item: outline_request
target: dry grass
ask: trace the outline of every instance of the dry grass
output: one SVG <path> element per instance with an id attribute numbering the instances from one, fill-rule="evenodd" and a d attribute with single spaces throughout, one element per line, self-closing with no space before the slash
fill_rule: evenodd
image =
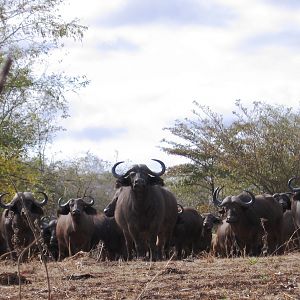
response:
<path id="1" fill-rule="evenodd" d="M 201 258 L 178 261 L 167 261 L 151 263 L 143 261 L 121 262 L 99 262 L 85 253 L 78 254 L 61 262 L 54 262 L 48 263 L 48 268 L 51 290 L 51 299 L 170 299 L 273 299 L 300 299 L 300 253 L 269 257 L 220 259 L 209 256 Z M 43 264 L 38 261 L 32 261 L 20 265 L 20 274 L 30 283 L 21 285 L 21 299 L 48 299 L 47 280 Z M 5 285 L 1 280 L 0 291 L 0 299 L 19 299 L 19 285 Z M 1 261 L 0 266 L 0 278 L 5 277 L 5 273 L 13 273 L 17 271 L 17 265 L 9 261 Z"/>

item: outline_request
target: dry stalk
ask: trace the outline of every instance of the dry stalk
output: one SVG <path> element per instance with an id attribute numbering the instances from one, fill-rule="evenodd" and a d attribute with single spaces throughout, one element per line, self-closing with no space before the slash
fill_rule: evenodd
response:
<path id="1" fill-rule="evenodd" d="M 159 275 L 163 274 L 163 273 L 168 266 L 172 259 L 173 259 L 174 255 L 173 253 L 172 255 L 165 265 L 162 270 L 158 271 L 152 278 L 150 281 L 148 281 L 143 289 L 136 299 L 137 300 L 141 299 L 141 298 L 149 286 Z"/>
<path id="2" fill-rule="evenodd" d="M 4 259 L 6 256 L 11 255 L 11 254 L 16 252 L 14 249 L 13 251 L 7 252 L 3 254 L 0 256 L 0 260 Z"/>

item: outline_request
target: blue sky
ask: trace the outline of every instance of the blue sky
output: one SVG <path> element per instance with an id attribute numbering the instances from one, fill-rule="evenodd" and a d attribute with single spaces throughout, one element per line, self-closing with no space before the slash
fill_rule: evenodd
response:
<path id="1" fill-rule="evenodd" d="M 82 43 L 67 42 L 65 50 L 69 53 L 63 59 L 63 63 L 53 67 L 73 74 L 85 74 L 91 82 L 89 86 L 77 94 L 68 95 L 71 116 L 61 124 L 68 130 L 58 136 L 49 150 L 49 156 L 62 158 L 81 155 L 88 151 L 107 161 L 128 160 L 138 163 L 144 163 L 155 157 L 165 161 L 167 166 L 183 162 L 180 158 L 169 156 L 159 150 L 163 138 L 174 139 L 164 128 L 174 125 L 176 119 L 191 118 L 194 100 L 226 116 L 231 114 L 236 100 L 241 99 L 243 105 L 258 101 L 298 107 L 300 98 L 299 76 L 300 72 L 300 1 L 242 0 L 184 0 L 116 0 L 86 1 L 72 0 L 69 5 L 64 6 L 62 13 L 69 18 L 80 18 L 82 24 L 89 26 Z M 58 52 L 54 56 L 64 55 L 64 52 Z"/>

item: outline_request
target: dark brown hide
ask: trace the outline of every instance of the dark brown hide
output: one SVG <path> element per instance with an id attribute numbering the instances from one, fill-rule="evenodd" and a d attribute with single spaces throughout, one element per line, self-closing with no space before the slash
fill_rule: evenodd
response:
<path id="1" fill-rule="evenodd" d="M 75 199 L 71 199 L 65 204 L 59 208 L 57 212 L 58 216 L 57 224 L 56 229 L 56 234 L 58 243 L 59 253 L 59 261 L 67 256 L 71 256 L 80 251 L 89 251 L 91 248 L 92 237 L 94 233 L 94 220 L 93 215 L 97 215 L 97 211 L 88 203 L 82 198 Z"/>
<path id="2" fill-rule="evenodd" d="M 201 250 L 203 251 L 210 252 L 211 248 L 212 239 L 212 235 L 213 227 L 218 224 L 222 224 L 222 220 L 214 215 L 210 213 L 203 213 L 202 215 L 201 213 L 203 220 L 203 225 L 201 237 Z"/>
<path id="3" fill-rule="evenodd" d="M 293 177 L 288 181 L 288 186 L 292 192 L 293 194 L 291 198 L 291 210 L 293 219 L 295 224 L 297 228 L 300 228 L 300 187 L 295 187 L 292 185 L 295 180 L 299 178 Z"/>
<path id="4" fill-rule="evenodd" d="M 298 250 L 300 245 L 299 240 L 300 242 L 300 233 L 299 228 L 297 231 L 297 227 L 294 222 L 291 210 L 286 210 L 283 215 L 282 244 L 283 250 L 285 251 L 289 251 Z"/>
<path id="5" fill-rule="evenodd" d="M 243 250 L 245 254 L 253 255 L 257 255 L 261 254 L 263 243 L 262 239 L 266 231 L 267 234 L 267 252 L 273 255 L 281 244 L 281 235 L 283 214 L 281 205 L 270 195 L 265 194 L 254 196 L 252 193 L 244 192 L 236 196 L 228 196 L 222 201 L 217 200 L 220 207 L 224 207 L 227 215 L 226 220 L 230 225 L 236 239 L 238 246 Z M 261 219 L 265 220 L 262 227 Z"/>
<path id="6" fill-rule="evenodd" d="M 101 241 L 103 242 L 105 255 L 108 260 L 114 260 L 118 259 L 122 257 L 126 258 L 126 252 L 124 252 L 125 248 L 125 241 L 124 236 L 122 231 L 116 222 L 114 217 L 108 217 L 103 214 L 98 214 L 94 216 L 95 229 L 93 237 L 92 242 L 93 247 L 97 246 L 97 244 Z"/>
<path id="7" fill-rule="evenodd" d="M 275 193 L 277 194 L 273 194 L 274 199 L 280 203 L 282 207 L 283 211 L 283 213 L 287 210 L 291 210 L 291 201 L 290 197 L 292 196 L 292 193 Z"/>
<path id="8" fill-rule="evenodd" d="M 46 246 L 46 256 L 51 256 L 49 257 L 57 261 L 59 252 L 58 249 L 58 243 L 56 235 L 56 233 L 57 219 L 52 219 L 48 222 L 43 221 L 41 225 L 41 229 L 43 241 Z"/>
<path id="9" fill-rule="evenodd" d="M 28 222 L 28 218 L 30 220 L 36 230 L 36 234 L 39 234 L 40 219 L 43 215 L 43 211 L 42 206 L 47 205 L 48 198 L 46 194 L 42 193 L 44 196 L 44 200 L 41 202 L 36 201 L 33 194 L 29 192 L 20 192 L 13 197 L 12 201 L 8 204 L 4 204 L 2 200 L 4 198 L 4 194 L 0 196 L 0 206 L 5 209 L 3 210 L 0 226 L 0 231 L 4 240 L 6 241 L 7 249 L 10 252 L 14 250 L 19 251 L 30 244 L 34 239 L 34 235 L 30 226 Z M 13 258 L 16 258 L 16 253 L 13 253 Z"/>
<path id="10" fill-rule="evenodd" d="M 173 236 L 175 247 L 176 249 L 177 259 L 181 259 L 184 251 L 184 257 L 189 256 L 192 252 L 195 254 L 199 253 L 201 246 L 201 237 L 203 225 L 203 219 L 201 215 L 194 208 L 188 207 L 184 207 L 182 212 L 178 216 L 176 224 L 174 229 Z"/>
<path id="11" fill-rule="evenodd" d="M 177 218 L 177 202 L 175 196 L 169 191 L 162 187 L 162 179 L 158 176 L 162 176 L 163 172 L 157 173 L 150 171 L 148 167 L 144 165 L 135 165 L 123 175 L 116 174 L 115 169 L 119 162 L 111 169 L 115 177 L 122 178 L 122 186 L 120 189 L 115 211 L 115 218 L 117 223 L 123 231 L 126 243 L 128 258 L 132 258 L 133 242 L 136 250 L 137 257 L 142 258 L 146 256 L 146 252 L 150 249 L 150 257 L 153 259 L 161 259 L 164 247 L 168 250 L 171 237 Z M 163 171 L 166 169 L 161 161 Z"/>

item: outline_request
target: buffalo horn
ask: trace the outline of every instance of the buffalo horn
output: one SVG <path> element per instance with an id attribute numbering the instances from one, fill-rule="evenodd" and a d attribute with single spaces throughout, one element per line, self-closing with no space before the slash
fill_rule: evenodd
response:
<path id="1" fill-rule="evenodd" d="M 218 207 L 221 206 L 222 201 L 218 200 L 219 192 L 223 189 L 224 185 L 223 187 L 219 188 L 221 187 L 218 187 L 214 190 L 213 195 L 213 200 L 212 200 L 214 205 Z"/>
<path id="2" fill-rule="evenodd" d="M 62 204 L 63 197 L 60 197 L 58 201 L 58 206 L 62 208 L 67 206 L 68 205 L 70 200 L 69 200 L 64 204 Z"/>
<path id="3" fill-rule="evenodd" d="M 243 191 L 249 194 L 251 198 L 250 200 L 246 202 L 241 200 L 237 201 L 243 206 L 247 206 L 246 207 L 253 205 L 253 204 L 255 201 L 255 195 L 251 192 L 247 190 L 245 190 Z"/>
<path id="4" fill-rule="evenodd" d="M 44 199 L 40 202 L 34 201 L 41 207 L 46 205 L 48 201 L 48 197 L 46 193 L 42 192 L 37 192 L 39 193 L 43 195 L 44 195 Z"/>
<path id="5" fill-rule="evenodd" d="M 94 198 L 90 196 L 86 196 L 83 198 L 88 198 L 92 200 L 89 202 L 84 201 L 86 205 L 91 206 L 93 206 L 94 202 Z"/>
<path id="6" fill-rule="evenodd" d="M 292 183 L 296 178 L 297 180 L 297 177 L 293 177 L 289 179 L 288 182 L 288 187 L 289 187 L 291 191 L 295 193 L 300 191 L 300 188 L 298 187 L 296 188 L 292 187 Z"/>
<path id="7" fill-rule="evenodd" d="M 112 168 L 112 173 L 115 178 L 121 178 L 125 175 L 120 175 L 116 173 L 116 167 L 120 164 L 124 162 L 125 161 L 122 161 L 115 163 L 113 167 Z"/>
<path id="8" fill-rule="evenodd" d="M 161 176 L 165 173 L 166 169 L 166 167 L 164 163 L 160 160 L 156 159 L 152 159 L 152 160 L 157 162 L 161 165 L 162 169 L 160 172 L 156 172 L 150 171 L 149 175 L 150 174 L 154 176 L 160 177 Z"/>
<path id="9" fill-rule="evenodd" d="M 184 209 L 182 205 L 178 203 L 177 204 L 178 210 L 178 214 L 179 214 L 183 213 Z"/>
<path id="10" fill-rule="evenodd" d="M 5 209 L 9 209 L 10 208 L 10 204 L 5 204 L 2 202 L 2 198 L 6 195 L 10 193 L 4 193 L 0 195 L 0 206 Z"/>

